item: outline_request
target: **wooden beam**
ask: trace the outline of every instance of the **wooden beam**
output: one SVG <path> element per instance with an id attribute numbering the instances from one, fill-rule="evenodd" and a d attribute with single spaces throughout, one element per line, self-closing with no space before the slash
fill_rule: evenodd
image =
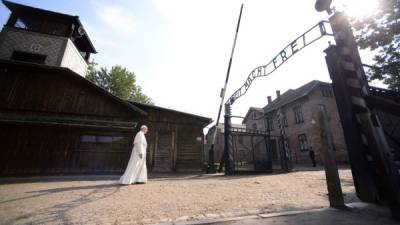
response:
<path id="1" fill-rule="evenodd" d="M 81 118 L 73 117 L 63 117 L 35 115 L 30 115 L 28 116 L 20 114 L 4 113 L 0 113 L 0 122 L 11 123 L 39 125 L 69 126 L 87 127 L 94 128 L 109 128 L 124 129 L 133 130 L 137 127 L 137 122 L 114 121 L 106 120 L 85 119 Z"/>
<path id="2" fill-rule="evenodd" d="M 386 112 L 391 113 L 395 115 L 400 116 L 400 104 L 394 103 L 394 102 L 380 97 L 372 96 L 366 96 L 366 101 L 369 108 L 375 109 Z"/>
<path id="3" fill-rule="evenodd" d="M 328 193 L 329 201 L 331 207 L 345 207 L 344 202 L 338 170 L 336 163 L 335 155 L 334 151 L 333 136 L 326 112 L 325 110 L 320 109 L 318 118 L 319 118 L 320 129 L 322 140 L 322 152 L 324 159 L 324 163 L 326 178 Z"/>

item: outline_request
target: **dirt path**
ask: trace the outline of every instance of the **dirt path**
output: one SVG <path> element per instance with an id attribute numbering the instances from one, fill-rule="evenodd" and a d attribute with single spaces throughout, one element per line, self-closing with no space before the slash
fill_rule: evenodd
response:
<path id="1" fill-rule="evenodd" d="M 255 214 L 261 212 L 271 212 L 285 210 L 316 208 L 328 206 L 326 183 L 324 170 L 304 171 L 285 174 L 240 176 L 227 177 L 220 175 L 183 175 L 172 177 L 150 179 L 148 184 L 124 186 L 117 185 L 114 180 L 62 181 L 17 183 L 0 185 L 0 224 L 133 224 L 165 222 L 179 220 L 212 218 L 237 216 L 245 214 Z M 346 203 L 357 201 L 355 193 L 350 170 L 341 168 L 340 173 Z"/>

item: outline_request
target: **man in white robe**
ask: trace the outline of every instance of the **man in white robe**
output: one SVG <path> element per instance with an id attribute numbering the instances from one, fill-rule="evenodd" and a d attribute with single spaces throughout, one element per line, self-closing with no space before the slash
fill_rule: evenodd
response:
<path id="1" fill-rule="evenodd" d="M 147 126 L 143 125 L 140 130 L 136 135 L 134 140 L 134 144 L 128 165 L 124 173 L 119 180 L 120 185 L 121 184 L 143 183 L 147 183 L 147 177 L 146 156 L 146 152 L 147 144 L 145 136 L 148 130 Z"/>

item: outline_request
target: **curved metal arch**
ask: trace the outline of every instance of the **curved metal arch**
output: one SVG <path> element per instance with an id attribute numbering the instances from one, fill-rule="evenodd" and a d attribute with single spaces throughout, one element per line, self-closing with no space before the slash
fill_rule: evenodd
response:
<path id="1" fill-rule="evenodd" d="M 270 61 L 266 64 L 258 67 L 252 70 L 248 76 L 244 84 L 232 94 L 232 96 L 227 100 L 226 104 L 232 105 L 237 99 L 245 94 L 250 87 L 254 79 L 261 77 L 267 76 L 274 72 L 278 68 L 285 62 L 295 54 L 304 48 L 313 43 L 321 38 L 326 35 L 332 36 L 332 33 L 328 33 L 326 29 L 325 24 L 329 24 L 329 21 L 324 20 L 319 22 L 301 35 L 299 36 L 286 46 Z M 311 35 L 315 28 L 319 28 L 319 33 L 314 38 L 313 36 L 309 41 L 306 36 L 309 34 Z"/>

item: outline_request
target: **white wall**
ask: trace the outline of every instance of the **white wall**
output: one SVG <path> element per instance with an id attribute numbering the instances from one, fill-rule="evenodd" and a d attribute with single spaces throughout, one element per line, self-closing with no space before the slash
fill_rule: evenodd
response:
<path id="1" fill-rule="evenodd" d="M 67 39 L 67 43 L 63 57 L 60 66 L 68 68 L 82 76 L 85 76 L 87 69 L 88 66 L 86 62 L 81 55 L 73 43 L 70 39 Z"/>

